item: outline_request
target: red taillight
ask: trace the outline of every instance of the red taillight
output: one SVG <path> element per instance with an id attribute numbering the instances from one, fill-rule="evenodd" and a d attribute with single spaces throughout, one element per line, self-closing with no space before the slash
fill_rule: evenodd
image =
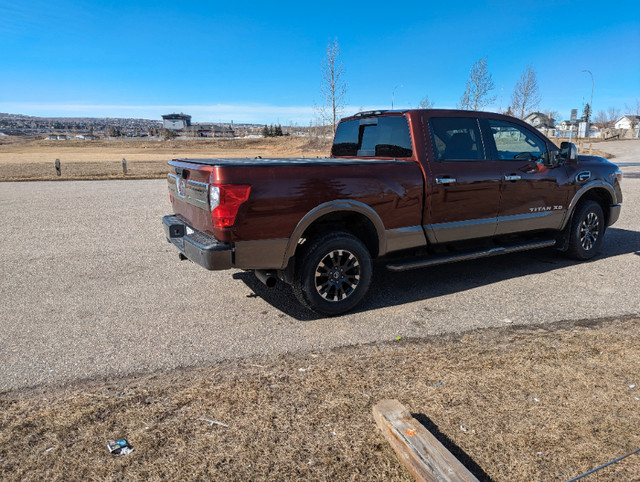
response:
<path id="1" fill-rule="evenodd" d="M 210 185 L 210 203 L 212 210 L 213 225 L 217 228 L 233 227 L 240 206 L 248 199 L 251 189 L 251 185 Z"/>

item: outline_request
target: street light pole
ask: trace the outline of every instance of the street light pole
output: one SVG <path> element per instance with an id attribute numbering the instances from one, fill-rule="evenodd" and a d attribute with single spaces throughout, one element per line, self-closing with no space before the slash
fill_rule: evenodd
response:
<path id="1" fill-rule="evenodd" d="M 589 117 L 587 118 L 587 122 L 588 126 L 590 125 L 590 121 L 591 115 L 593 111 L 593 98 L 594 84 L 594 80 L 592 72 L 589 70 L 583 69 L 582 72 L 588 72 L 591 77 L 592 84 L 591 95 L 591 100 L 589 106 L 590 106 L 589 113 Z"/>

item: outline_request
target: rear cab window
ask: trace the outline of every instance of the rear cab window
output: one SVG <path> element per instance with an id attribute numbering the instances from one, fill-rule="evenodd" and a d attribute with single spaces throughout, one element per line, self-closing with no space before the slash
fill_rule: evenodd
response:
<path id="1" fill-rule="evenodd" d="M 341 122 L 337 128 L 332 149 L 332 157 L 371 157 L 394 158 L 407 158 L 412 156 L 413 152 L 411 137 L 407 120 L 403 115 L 402 116 L 365 117 L 360 119 L 354 119 Z"/>

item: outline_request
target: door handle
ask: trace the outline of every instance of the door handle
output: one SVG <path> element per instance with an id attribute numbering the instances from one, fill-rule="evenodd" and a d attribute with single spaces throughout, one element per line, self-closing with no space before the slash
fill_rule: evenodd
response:
<path id="1" fill-rule="evenodd" d="M 456 182 L 456 179 L 447 177 L 448 178 L 436 178 L 436 183 L 439 184 L 451 184 Z"/>
<path id="2" fill-rule="evenodd" d="M 509 181 L 514 181 L 521 180 L 521 176 L 519 175 L 505 175 L 504 178 L 504 180 Z"/>

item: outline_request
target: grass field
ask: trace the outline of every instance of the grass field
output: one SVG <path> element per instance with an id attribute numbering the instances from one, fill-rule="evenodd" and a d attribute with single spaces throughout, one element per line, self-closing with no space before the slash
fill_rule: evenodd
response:
<path id="1" fill-rule="evenodd" d="M 424 340 L 405 340 L 315 353 L 248 360 L 115 380 L 79 382 L 70 386 L 0 394 L 0 477 L 4 480 L 134 480 L 412 480 L 374 424 L 371 409 L 380 399 L 397 398 L 482 480 L 566 480 L 640 447 L 640 318 L 630 317 L 623 319 L 559 323 L 535 327 L 508 327 Z M 593 480 L 639 480 L 640 455 L 634 455 L 597 473 Z M 110 455 L 106 446 L 108 439 L 126 438 L 135 450 L 127 456 Z"/>
<path id="2" fill-rule="evenodd" d="M 186 138 L 169 141 L 133 139 L 129 140 L 57 141 L 12 137 L 0 137 L 0 181 L 95 179 L 121 179 L 125 177 L 122 170 L 122 158 L 127 160 L 127 178 L 164 178 L 167 172 L 167 162 L 174 158 L 225 158 L 282 157 L 286 158 L 307 157 L 323 157 L 329 154 L 331 141 L 327 139 L 315 139 L 292 137 L 257 139 L 224 139 Z M 56 176 L 55 159 L 60 159 L 62 176 Z"/>

